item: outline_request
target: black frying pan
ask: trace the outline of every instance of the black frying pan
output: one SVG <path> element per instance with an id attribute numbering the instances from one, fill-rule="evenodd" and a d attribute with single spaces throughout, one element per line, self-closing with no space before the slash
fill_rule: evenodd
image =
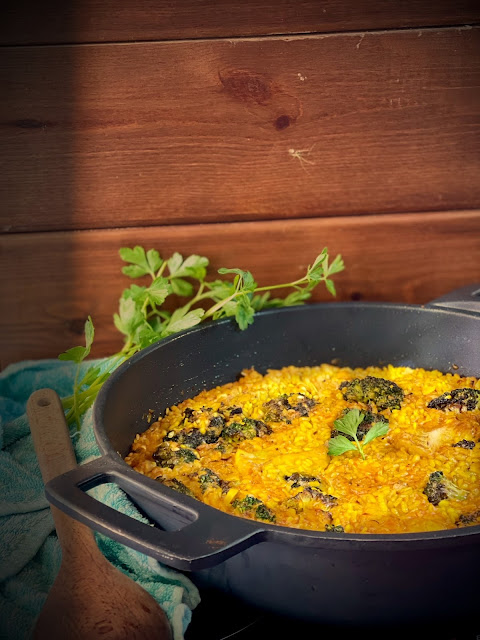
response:
<path id="1" fill-rule="evenodd" d="M 375 535 L 306 531 L 246 520 L 221 512 L 133 471 L 123 460 L 137 432 L 147 429 L 145 415 L 149 409 L 160 415 L 165 408 L 206 388 L 234 380 L 241 370 L 252 366 L 262 372 L 287 365 L 313 365 L 334 360 L 336 364 L 357 367 L 388 364 L 454 371 L 462 375 L 480 376 L 480 299 L 477 285 L 465 288 L 425 306 L 365 303 L 322 303 L 259 313 L 253 325 L 242 333 L 231 320 L 198 327 L 167 339 L 137 354 L 119 368 L 102 388 L 94 407 L 94 429 L 102 457 L 48 483 L 47 498 L 59 508 L 96 529 L 175 568 L 188 571 L 200 585 L 212 585 L 270 611 L 317 622 L 351 624 L 457 620 L 474 615 L 480 608 L 480 526 L 424 533 Z M 151 527 L 124 516 L 88 496 L 85 490 L 106 482 L 117 482 L 157 526 Z"/>

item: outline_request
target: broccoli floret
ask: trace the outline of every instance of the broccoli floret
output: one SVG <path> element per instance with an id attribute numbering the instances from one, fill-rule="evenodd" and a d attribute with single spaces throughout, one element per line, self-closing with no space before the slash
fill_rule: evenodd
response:
<path id="1" fill-rule="evenodd" d="M 179 441 L 180 443 L 185 445 L 191 448 L 197 448 L 202 445 L 206 441 L 204 436 L 199 429 L 195 428 L 191 432 L 185 433 Z"/>
<path id="2" fill-rule="evenodd" d="M 173 468 L 175 465 L 175 455 L 173 450 L 166 444 L 161 444 L 156 450 L 153 454 L 153 458 L 158 466 Z"/>
<path id="3" fill-rule="evenodd" d="M 321 491 L 321 482 L 320 478 L 313 476 L 309 475 L 305 475 L 295 472 L 289 476 L 285 475 L 284 478 L 287 482 L 291 482 L 291 488 L 307 487 L 316 488 Z"/>
<path id="4" fill-rule="evenodd" d="M 344 532 L 344 527 L 340 525 L 328 524 L 326 524 L 325 527 L 325 531 L 332 532 L 341 533 L 339 532 Z"/>
<path id="5" fill-rule="evenodd" d="M 225 421 L 224 417 L 220 415 L 216 415 L 211 419 L 205 434 L 205 442 L 208 444 L 212 444 L 218 441 L 225 426 Z"/>
<path id="6" fill-rule="evenodd" d="M 264 403 L 263 407 L 266 409 L 265 419 L 268 421 L 280 422 L 279 421 L 291 422 L 287 416 L 287 412 L 290 407 L 287 394 L 283 394 L 277 398 Z"/>
<path id="7" fill-rule="evenodd" d="M 229 425 L 222 430 L 221 436 L 225 441 L 233 443 L 237 443 L 247 439 L 251 439 L 257 436 L 254 424 L 248 423 L 236 423 L 236 422 Z"/>
<path id="8" fill-rule="evenodd" d="M 209 425 L 210 428 L 219 429 L 223 428 L 225 424 L 224 416 L 220 415 L 216 415 L 211 418 Z"/>
<path id="9" fill-rule="evenodd" d="M 236 499 L 232 501 L 231 506 L 236 509 L 242 513 L 250 512 L 253 508 L 262 503 L 260 500 L 248 494 L 245 498 L 241 499 Z"/>
<path id="10" fill-rule="evenodd" d="M 255 517 L 259 519 L 274 523 L 276 521 L 276 517 L 274 513 L 263 504 L 260 504 L 257 508 L 255 512 Z"/>
<path id="11" fill-rule="evenodd" d="M 214 408 L 208 407 L 203 406 L 198 409 L 194 409 L 190 407 L 185 408 L 183 412 L 183 416 L 185 421 L 192 422 L 196 422 L 202 414 L 209 413 L 214 413 Z"/>
<path id="12" fill-rule="evenodd" d="M 211 418 L 207 429 L 204 434 L 197 428 L 183 429 L 177 432 L 171 430 L 164 438 L 164 442 L 177 442 L 194 449 L 205 443 L 210 444 L 214 443 L 219 439 L 221 432 L 225 425 L 225 419 L 220 415 L 216 415 Z M 188 421 L 193 422 L 195 421 L 194 411 L 187 408 L 184 413 L 187 417 Z"/>
<path id="13" fill-rule="evenodd" d="M 238 443 L 244 440 L 253 438 L 258 436 L 260 437 L 272 433 L 272 429 L 262 421 L 248 418 L 244 418 L 243 423 L 236 422 L 232 423 L 224 428 L 221 433 L 221 437 L 227 442 L 234 443 Z"/>
<path id="14" fill-rule="evenodd" d="M 197 460 L 198 458 L 197 454 L 192 450 L 188 448 L 181 448 L 174 450 L 166 443 L 162 443 L 157 449 L 152 456 L 158 466 L 172 469 L 179 464 L 186 463 L 191 463 Z"/>
<path id="15" fill-rule="evenodd" d="M 237 509 L 240 513 L 266 521 L 275 522 L 276 518 L 274 513 L 264 505 L 262 501 L 250 495 L 249 495 L 242 499 L 234 499 L 231 504 L 233 508 Z"/>
<path id="16" fill-rule="evenodd" d="M 195 497 L 193 493 L 185 484 L 180 481 L 176 479 L 168 479 L 164 480 L 160 480 L 164 485 L 174 489 L 182 494 L 187 495 L 191 497 Z"/>
<path id="17" fill-rule="evenodd" d="M 380 414 L 374 413 L 370 411 L 362 412 L 364 417 L 357 429 L 357 439 L 361 442 L 370 429 L 375 423 L 382 422 L 388 424 L 389 422 L 387 418 Z M 341 433 L 336 429 L 332 429 L 331 434 L 331 438 L 337 437 Z M 345 436 L 349 440 L 353 442 L 354 440 L 353 436 L 351 436 L 342 432 L 341 435 Z M 348 414 L 350 410 L 347 408 L 342 411 L 342 416 Z"/>
<path id="18" fill-rule="evenodd" d="M 189 407 L 187 407 L 184 411 L 184 413 L 183 414 L 185 419 L 189 421 L 195 421 L 195 416 L 194 418 L 195 410 Z"/>
<path id="19" fill-rule="evenodd" d="M 478 523 L 480 524 L 480 509 L 474 512 L 467 515 L 463 514 L 459 517 L 455 523 L 458 527 L 472 525 Z"/>
<path id="20" fill-rule="evenodd" d="M 269 426 L 264 422 L 260 420 L 252 420 L 255 424 L 256 433 L 258 437 L 261 437 L 265 435 L 269 435 L 274 432 L 273 431 L 271 427 Z M 246 418 L 245 421 L 249 420 L 250 419 Z"/>
<path id="21" fill-rule="evenodd" d="M 379 411 L 386 409 L 400 409 L 404 396 L 404 392 L 402 388 L 394 382 L 386 379 L 372 376 L 368 376 L 362 379 L 356 378 L 350 381 L 343 381 L 338 389 L 342 390 L 344 399 L 348 401 L 355 401 L 370 405 L 374 403 Z"/>
<path id="22" fill-rule="evenodd" d="M 210 469 L 205 468 L 203 473 L 199 477 L 199 481 L 202 492 L 205 492 L 209 487 L 213 486 L 220 487 L 224 494 L 229 488 L 229 483 L 221 479 L 220 476 Z"/>
<path id="23" fill-rule="evenodd" d="M 475 443 L 476 442 L 469 440 L 464 439 L 452 445 L 452 447 L 457 447 L 470 450 L 474 448 L 475 447 Z"/>
<path id="24" fill-rule="evenodd" d="M 191 448 L 196 448 L 205 442 L 205 437 L 198 428 L 194 428 L 189 430 L 184 429 L 178 432 L 170 431 L 164 438 L 164 442 L 178 442 L 179 444 L 183 444 Z"/>
<path id="25" fill-rule="evenodd" d="M 287 500 L 286 505 L 288 508 L 292 508 L 298 511 L 302 511 L 307 506 L 313 502 L 314 503 L 319 501 L 328 508 L 330 508 L 336 505 L 338 501 L 336 497 L 325 493 L 319 490 L 307 486 L 305 489 Z"/>
<path id="26" fill-rule="evenodd" d="M 442 471 L 436 471 L 430 474 L 429 479 L 423 491 L 430 503 L 436 506 L 443 500 L 447 499 L 460 500 L 464 500 L 468 495 L 466 491 L 459 488 L 452 482 L 445 477 Z"/>
<path id="27" fill-rule="evenodd" d="M 317 402 L 312 398 L 307 397 L 302 393 L 293 393 L 288 395 L 288 401 L 292 410 L 294 410 L 299 416 L 303 417 L 307 417 L 312 409 L 316 406 Z"/>
<path id="28" fill-rule="evenodd" d="M 468 388 L 459 388 L 445 393 L 436 398 L 432 399 L 427 405 L 427 408 L 431 408 L 441 410 L 456 410 L 461 412 L 466 411 L 472 411 L 476 409 L 480 409 L 480 390 Z"/>
<path id="29" fill-rule="evenodd" d="M 298 508 L 298 502 L 305 503 L 315 500 L 320 500 L 325 506 L 329 508 L 336 505 L 338 501 L 337 497 L 325 493 L 322 489 L 320 478 L 308 475 L 303 475 L 297 472 L 296 472 L 288 476 L 284 476 L 285 480 L 292 483 L 291 485 L 292 489 L 303 487 L 303 491 L 298 493 L 287 501 L 288 505 L 294 508 Z"/>
<path id="30" fill-rule="evenodd" d="M 224 442 L 220 440 L 215 449 L 216 450 L 220 451 L 220 453 L 224 455 L 222 456 L 227 456 L 231 455 L 234 450 L 234 446 L 232 444 Z"/>
<path id="31" fill-rule="evenodd" d="M 183 463 L 192 463 L 199 459 L 197 454 L 191 449 L 187 448 L 179 448 L 175 453 L 178 460 Z"/>
<path id="32" fill-rule="evenodd" d="M 291 423 L 291 419 L 295 417 L 307 417 L 312 409 L 317 403 L 314 399 L 306 396 L 302 393 L 292 393 L 290 394 L 283 394 L 277 398 L 267 402 L 263 405 L 266 410 L 265 420 L 271 421 Z"/>

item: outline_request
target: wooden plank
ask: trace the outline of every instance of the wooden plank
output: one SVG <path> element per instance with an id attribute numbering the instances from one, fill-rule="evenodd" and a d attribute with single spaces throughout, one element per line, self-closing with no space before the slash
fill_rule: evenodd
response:
<path id="1" fill-rule="evenodd" d="M 1 188 L 0 231 L 7 232 L 224 221 L 476 208 L 480 205 L 480 27 L 248 40 L 9 48 L 0 49 L 0 85 L 7 89 L 0 104 Z"/>
<path id="2" fill-rule="evenodd" d="M 472 0 L 458 0 L 454 3 L 449 0 L 408 0 L 324 0 L 320 3 L 313 0 L 179 0 L 173 2 L 160 2 L 153 0 L 72 0 L 68 2 L 57 0 L 35 3 L 30 0 L 8 0 L 3 10 L 0 25 L 0 44 L 67 43 L 131 41 L 190 38 L 200 38 L 362 30 L 435 25 L 473 24 L 479 21 L 480 15 L 478 4 Z"/>
<path id="3" fill-rule="evenodd" d="M 177 250 L 185 256 L 194 253 L 207 256 L 211 261 L 209 278 L 215 278 L 219 266 L 250 269 L 260 284 L 279 284 L 301 277 L 323 247 L 327 245 L 331 257 L 341 252 L 347 265 L 345 271 L 336 277 L 338 300 L 396 301 L 410 303 L 424 303 L 460 286 L 480 281 L 480 211 L 465 212 L 402 214 L 280 221 L 213 224 L 89 231 L 0 235 L 0 271 L 4 276 L 1 282 L 0 349 L 2 365 L 22 359 L 54 357 L 61 351 L 82 342 L 83 324 L 88 314 L 92 315 L 96 328 L 94 356 L 111 354 L 121 346 L 120 335 L 114 327 L 112 317 L 122 291 L 132 282 L 121 274 L 122 262 L 117 254 L 120 247 L 140 245 L 158 249 L 165 259 Z M 332 300 L 322 286 L 315 293 L 315 300 Z"/>

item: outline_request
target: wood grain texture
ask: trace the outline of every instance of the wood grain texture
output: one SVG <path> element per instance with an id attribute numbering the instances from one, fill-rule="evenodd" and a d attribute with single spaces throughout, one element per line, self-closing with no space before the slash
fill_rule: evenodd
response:
<path id="1" fill-rule="evenodd" d="M 8 89 L 0 104 L 1 188 L 0 230 L 4 232 L 206 222 L 476 208 L 480 203 L 480 28 L 469 28 L 246 40 L 107 45 L 3 48 L 0 52 L 0 84 Z"/>
<path id="2" fill-rule="evenodd" d="M 474 0 L 436 0 L 370 0 L 325 0 L 320 3 L 315 0 L 178 0 L 171 2 L 152 0 L 72 0 L 68 2 L 52 0 L 40 3 L 29 0 L 7 0 L 0 23 L 0 44 L 69 43 L 131 41 L 190 38 L 202 38 L 377 29 L 434 25 L 474 24 L 480 21 L 480 9 Z"/>
<path id="3" fill-rule="evenodd" d="M 132 282 L 121 274 L 122 263 L 118 255 L 119 247 L 139 244 L 147 248 L 157 248 L 166 259 L 176 250 L 185 255 L 195 253 L 209 257 L 211 264 L 210 278 L 214 278 L 220 266 L 250 269 L 260 284 L 278 284 L 300 277 L 323 247 L 327 246 L 331 255 L 343 254 L 346 270 L 336 277 L 338 300 L 394 301 L 410 303 L 425 303 L 458 287 L 480 281 L 480 211 L 402 214 L 280 221 L 233 223 L 88 231 L 0 235 L 0 273 L 4 274 L 1 284 L 0 297 L 4 303 L 0 317 L 0 343 L 1 365 L 24 359 L 52 357 L 72 346 L 83 343 L 83 327 L 86 317 L 91 314 L 97 330 L 92 357 L 112 354 L 121 347 L 121 337 L 113 325 L 112 315 L 117 309 L 119 295 Z M 315 293 L 314 300 L 331 300 L 329 294 L 320 286 Z"/>

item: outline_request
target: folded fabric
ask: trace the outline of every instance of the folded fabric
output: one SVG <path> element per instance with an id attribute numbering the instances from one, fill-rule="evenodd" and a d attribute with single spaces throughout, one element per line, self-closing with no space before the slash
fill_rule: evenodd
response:
<path id="1" fill-rule="evenodd" d="M 60 567 L 61 554 L 35 453 L 25 412 L 26 403 L 32 391 L 47 387 L 54 389 L 62 397 L 72 393 L 76 367 L 73 363 L 54 360 L 20 362 L 10 366 L 0 373 L 0 638 L 11 640 L 25 640 L 30 637 L 33 626 Z M 171 624 L 174 640 L 182 640 L 191 618 L 191 613 L 200 600 L 198 590 L 185 575 L 161 565 L 157 561 L 96 533 L 97 545 L 112 564 L 136 581 L 154 597 L 164 610 Z M 72 439 L 78 462 L 83 463 L 100 454 L 93 435 L 92 412 L 90 409 L 83 418 L 80 435 Z M 123 491 L 115 485 L 107 484 L 95 489 L 95 497 L 129 516 L 146 521 Z M 101 365 L 102 361 L 91 361 L 81 366 Z"/>

